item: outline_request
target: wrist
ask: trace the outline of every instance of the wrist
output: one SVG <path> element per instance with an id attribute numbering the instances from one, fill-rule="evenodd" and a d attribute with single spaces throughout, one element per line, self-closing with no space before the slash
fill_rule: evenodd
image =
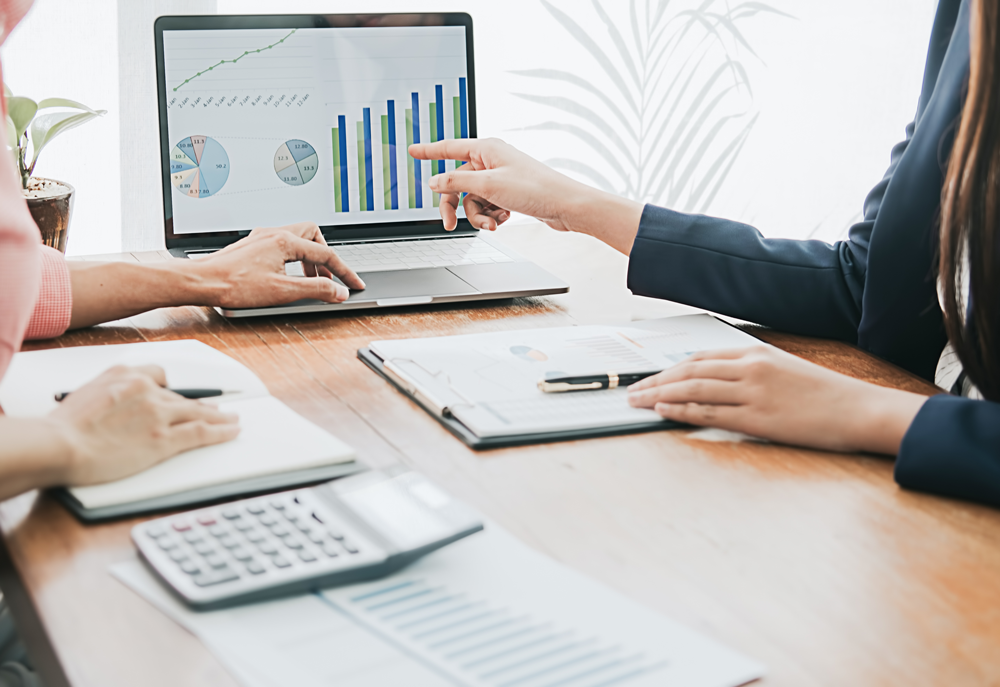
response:
<path id="1" fill-rule="evenodd" d="M 593 236 L 626 255 L 630 253 L 639 225 L 644 206 L 639 202 L 594 188 L 576 181 L 568 180 L 574 186 L 565 192 L 560 220 L 569 230 Z"/>
<path id="2" fill-rule="evenodd" d="M 884 387 L 875 387 L 863 396 L 863 401 L 856 406 L 858 432 L 858 449 L 863 451 L 888 455 L 898 454 L 902 440 L 920 409 L 928 398 L 922 395 Z"/>
<path id="3" fill-rule="evenodd" d="M 229 283 L 212 264 L 212 260 L 187 260 L 176 260 L 165 268 L 171 272 L 166 281 L 169 286 L 169 302 L 163 305 L 170 306 L 192 305 L 205 306 L 214 306 L 220 303 Z"/>

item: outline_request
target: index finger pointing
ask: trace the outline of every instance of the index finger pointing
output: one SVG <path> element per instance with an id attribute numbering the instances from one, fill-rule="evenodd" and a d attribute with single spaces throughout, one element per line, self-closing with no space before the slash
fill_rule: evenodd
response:
<path id="1" fill-rule="evenodd" d="M 416 159 L 429 160 L 436 160 L 440 159 L 470 162 L 475 139 L 448 139 L 434 143 L 422 144 L 413 144 L 408 149 L 409 154 Z"/>

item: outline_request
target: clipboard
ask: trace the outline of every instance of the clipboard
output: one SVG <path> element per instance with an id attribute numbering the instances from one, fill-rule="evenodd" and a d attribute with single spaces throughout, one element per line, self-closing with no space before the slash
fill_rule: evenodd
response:
<path id="1" fill-rule="evenodd" d="M 684 424 L 665 420 L 639 422 L 635 424 L 564 431 L 552 431 L 490 437 L 480 437 L 449 413 L 445 408 L 443 412 L 407 388 L 386 371 L 382 359 L 367 347 L 358 349 L 357 356 L 364 364 L 402 393 L 419 405 L 451 433 L 472 449 L 481 450 L 583 439 L 658 431 L 689 426 Z"/>

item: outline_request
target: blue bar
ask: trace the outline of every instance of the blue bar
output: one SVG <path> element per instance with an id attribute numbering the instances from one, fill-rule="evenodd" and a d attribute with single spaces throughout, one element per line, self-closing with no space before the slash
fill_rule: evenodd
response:
<path id="1" fill-rule="evenodd" d="M 460 76 L 459 81 L 460 113 L 461 113 L 460 128 L 462 138 L 468 138 L 469 136 L 467 104 L 467 91 L 466 78 Z"/>
<path id="2" fill-rule="evenodd" d="M 436 110 L 436 120 L 438 136 L 438 140 L 444 140 L 445 136 L 444 134 L 443 113 L 444 109 L 443 94 L 443 90 L 442 85 L 435 85 L 435 92 L 437 105 Z M 439 175 L 445 173 L 445 160 L 438 160 L 437 162 Z"/>
<path id="3" fill-rule="evenodd" d="M 415 91 L 411 96 L 412 119 L 413 131 L 413 140 L 414 144 L 420 143 L 419 108 L 419 95 Z M 415 192 L 415 204 L 416 208 L 422 208 L 422 185 L 421 176 L 422 160 L 414 160 Z"/>
<path id="4" fill-rule="evenodd" d="M 363 108 L 363 117 L 365 156 L 365 168 L 366 190 L 367 210 L 374 211 L 374 197 L 373 180 L 372 157 L 371 130 L 371 121 L 370 108 Z"/>
<path id="5" fill-rule="evenodd" d="M 391 190 L 391 206 L 393 210 L 398 209 L 397 172 L 396 138 L 394 100 L 387 100 L 388 128 L 390 160 L 389 163 Z"/>
<path id="6" fill-rule="evenodd" d="M 346 126 L 345 115 L 338 115 L 338 122 L 339 145 L 340 159 L 341 189 L 342 208 L 341 212 L 349 212 L 348 187 L 347 147 Z"/>

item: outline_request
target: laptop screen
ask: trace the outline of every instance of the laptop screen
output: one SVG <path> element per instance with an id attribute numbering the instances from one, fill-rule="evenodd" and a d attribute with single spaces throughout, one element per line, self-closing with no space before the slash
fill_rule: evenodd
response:
<path id="1" fill-rule="evenodd" d="M 295 27 L 289 28 L 218 28 L 162 30 L 161 129 L 164 109 L 169 186 L 164 185 L 168 235 L 179 236 L 239 231 L 309 220 L 330 229 L 403 222 L 439 220 L 439 196 L 428 189 L 431 176 L 455 169 L 455 161 L 416 161 L 406 153 L 409 144 L 475 136 L 465 26 L 393 26 Z"/>

